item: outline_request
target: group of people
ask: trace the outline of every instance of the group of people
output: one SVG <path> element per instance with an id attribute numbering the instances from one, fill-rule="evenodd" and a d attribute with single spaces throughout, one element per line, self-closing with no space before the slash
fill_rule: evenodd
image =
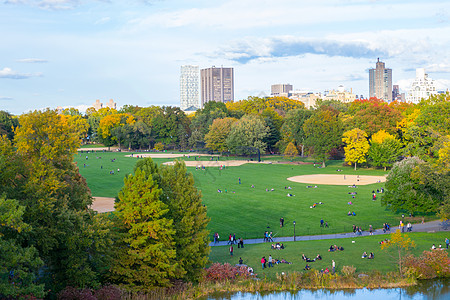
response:
<path id="1" fill-rule="evenodd" d="M 292 264 L 292 262 L 290 262 L 286 261 L 283 257 L 281 260 L 272 258 L 272 257 L 270 254 L 267 260 L 265 256 L 264 255 L 261 259 L 262 270 L 268 267 L 270 267 L 269 268 L 274 266 L 274 264 L 277 265 L 283 263 L 288 264 Z"/>
<path id="2" fill-rule="evenodd" d="M 319 202 L 317 203 L 318 202 L 313 203 L 312 207 L 311 205 L 310 208 L 317 208 L 315 207 L 319 204 L 323 204 L 323 202 Z"/>
<path id="3" fill-rule="evenodd" d="M 361 258 L 375 259 L 374 258 L 374 254 L 372 251 L 368 256 L 367 253 L 364 251 Z"/>
<path id="4" fill-rule="evenodd" d="M 271 249 L 277 250 L 281 250 L 286 248 L 285 247 L 282 242 L 281 244 L 277 242 L 276 244 L 272 244 L 271 247 Z"/>
<path id="5" fill-rule="evenodd" d="M 362 228 L 359 226 L 357 226 L 353 224 L 352 226 L 352 230 L 355 235 L 362 235 Z"/>
<path id="6" fill-rule="evenodd" d="M 342 251 L 345 249 L 341 246 L 333 245 L 332 244 L 328 250 L 330 252 L 338 251 Z"/>
<path id="7" fill-rule="evenodd" d="M 326 220 L 324 223 L 323 217 L 320 221 L 320 227 L 328 228 L 329 226 L 328 227 L 328 223 Z"/>
<path id="8" fill-rule="evenodd" d="M 270 233 L 267 231 L 265 231 L 264 236 L 264 242 L 274 242 L 273 238 L 273 234 L 271 231 Z"/>
<path id="9" fill-rule="evenodd" d="M 315 262 L 317 260 L 322 260 L 322 256 L 321 258 L 320 254 L 316 254 L 318 255 L 313 259 L 311 259 L 305 256 L 305 254 L 302 254 L 302 260 L 306 261 L 307 262 Z"/>

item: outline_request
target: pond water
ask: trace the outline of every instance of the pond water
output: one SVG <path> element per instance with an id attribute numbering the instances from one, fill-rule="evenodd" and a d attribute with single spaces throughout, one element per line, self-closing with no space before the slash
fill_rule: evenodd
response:
<path id="1" fill-rule="evenodd" d="M 433 280 L 431 281 L 423 281 L 417 286 L 405 288 L 381 289 L 360 289 L 330 290 L 325 289 L 317 290 L 302 290 L 295 292 L 282 292 L 260 293 L 219 293 L 213 294 L 201 299 L 214 300 L 224 299 L 233 300 L 281 300 L 288 299 L 292 300 L 297 299 L 334 299 L 338 300 L 345 299 L 353 299 L 376 300 L 380 299 L 384 300 L 399 299 L 403 300 L 418 299 L 450 299 L 450 280 Z"/>

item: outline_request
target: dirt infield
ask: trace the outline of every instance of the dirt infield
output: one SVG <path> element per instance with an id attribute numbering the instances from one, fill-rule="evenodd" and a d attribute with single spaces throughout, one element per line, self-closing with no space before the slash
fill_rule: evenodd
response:
<path id="1" fill-rule="evenodd" d="M 227 166 L 225 167 L 234 166 L 240 166 L 244 164 L 250 163 L 271 164 L 271 162 L 259 162 L 255 161 L 235 160 L 225 160 L 223 161 L 185 161 L 186 166 L 191 167 L 203 167 L 201 166 L 208 167 L 214 167 Z M 162 164 L 171 165 L 175 162 L 166 162 Z"/>
<path id="2" fill-rule="evenodd" d="M 94 199 L 93 203 L 91 207 L 94 210 L 100 213 L 109 212 L 114 211 L 114 198 L 102 197 L 93 197 Z"/>
<path id="3" fill-rule="evenodd" d="M 192 156 L 209 156 L 209 157 L 213 156 L 217 156 L 219 155 L 199 154 L 194 153 L 190 154 L 185 154 L 177 153 L 179 154 L 167 153 L 133 153 L 133 157 L 131 154 L 127 155 L 125 155 L 125 157 L 129 157 L 138 158 L 136 157 L 143 158 L 147 157 L 156 158 L 174 158 Z"/>
<path id="4" fill-rule="evenodd" d="M 386 181 L 386 177 L 382 176 L 350 175 L 341 174 L 337 175 L 331 174 L 317 174 L 313 175 L 304 175 L 287 178 L 287 180 L 300 183 L 316 184 L 339 185 L 365 185 L 377 183 Z"/>

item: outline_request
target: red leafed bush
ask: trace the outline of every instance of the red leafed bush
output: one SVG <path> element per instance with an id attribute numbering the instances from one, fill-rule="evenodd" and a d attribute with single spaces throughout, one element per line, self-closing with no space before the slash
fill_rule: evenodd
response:
<path id="1" fill-rule="evenodd" d="M 67 287 L 61 291 L 58 295 L 58 299 L 61 300 L 78 300 L 82 299 L 83 300 L 97 300 L 97 298 L 93 295 L 91 290 L 89 289 L 79 289 L 72 287 Z"/>
<path id="2" fill-rule="evenodd" d="M 450 277 L 450 259 L 446 250 L 434 250 L 432 251 L 424 251 L 420 257 L 415 257 L 411 256 L 406 259 L 405 266 L 409 268 L 410 272 L 418 278 L 425 279 L 429 279 L 441 277 Z"/>
<path id="3" fill-rule="evenodd" d="M 113 285 L 106 285 L 94 292 L 96 293 L 94 294 L 97 300 L 120 300 L 122 295 L 122 294 L 121 290 L 117 287 Z"/>
<path id="4" fill-rule="evenodd" d="M 242 266 L 238 267 L 232 266 L 228 263 L 223 264 L 217 263 L 213 263 L 210 267 L 206 269 L 205 280 L 208 281 L 225 281 L 227 280 L 232 281 L 238 278 L 248 278 L 252 276 L 247 270 L 247 267 Z"/>

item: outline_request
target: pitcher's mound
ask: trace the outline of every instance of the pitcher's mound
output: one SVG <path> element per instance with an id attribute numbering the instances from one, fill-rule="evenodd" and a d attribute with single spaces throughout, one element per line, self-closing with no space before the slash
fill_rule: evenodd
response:
<path id="1" fill-rule="evenodd" d="M 341 174 L 337 175 L 331 174 L 315 174 L 313 175 L 304 175 L 287 178 L 287 180 L 300 183 L 318 184 L 339 185 L 365 185 L 377 183 L 387 181 L 385 176 L 351 175 L 347 175 Z"/>

